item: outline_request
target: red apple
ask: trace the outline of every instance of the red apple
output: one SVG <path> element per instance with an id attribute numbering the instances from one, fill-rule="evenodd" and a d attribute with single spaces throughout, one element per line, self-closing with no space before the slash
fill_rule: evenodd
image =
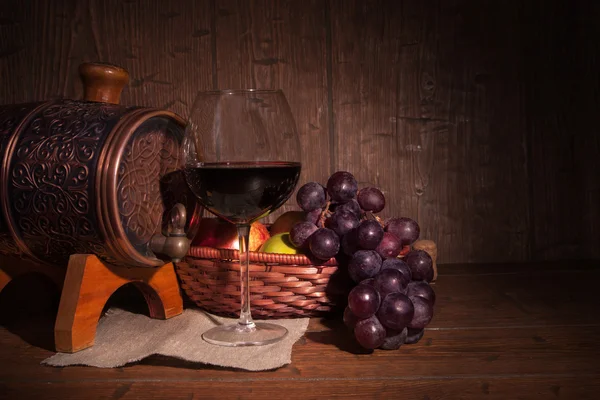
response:
<path id="1" fill-rule="evenodd" d="M 202 246 L 226 249 L 234 249 L 239 250 L 239 243 L 237 230 L 235 225 L 221 219 L 212 217 L 201 218 L 198 228 L 198 232 L 192 242 L 192 246 Z M 251 226 L 250 232 L 249 247 L 250 251 L 256 251 L 270 236 L 269 232 L 265 225 L 256 220 Z"/>
<path id="2" fill-rule="evenodd" d="M 221 231 L 227 228 L 220 219 L 211 217 L 200 218 L 197 229 L 197 233 L 191 243 L 192 246 L 198 246 L 215 247 L 220 240 L 219 239 L 222 235 Z"/>

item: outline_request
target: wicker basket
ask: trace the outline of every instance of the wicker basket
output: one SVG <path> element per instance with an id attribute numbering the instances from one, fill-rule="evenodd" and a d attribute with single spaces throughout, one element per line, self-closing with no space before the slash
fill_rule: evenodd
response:
<path id="1" fill-rule="evenodd" d="M 332 259 L 320 265 L 316 265 L 304 255 L 297 255 L 250 252 L 250 291 L 252 314 L 255 319 L 310 317 L 322 316 L 343 310 L 347 296 L 349 279 L 346 273 L 338 268 L 337 260 Z M 177 273 L 181 281 L 181 286 L 189 298 L 199 307 L 211 313 L 222 316 L 237 317 L 240 311 L 240 279 L 239 254 L 237 250 L 218 249 L 206 247 L 192 247 L 184 260 L 176 265 Z"/>

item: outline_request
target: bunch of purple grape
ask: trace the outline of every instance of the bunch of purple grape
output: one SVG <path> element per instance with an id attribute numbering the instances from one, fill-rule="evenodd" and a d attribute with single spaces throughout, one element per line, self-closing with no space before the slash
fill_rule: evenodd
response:
<path id="1" fill-rule="evenodd" d="M 330 176 L 325 187 L 316 182 L 308 182 L 300 188 L 296 197 L 297 203 L 306 213 L 305 221 L 295 224 L 290 231 L 290 239 L 293 245 L 302 250 L 310 257 L 324 261 L 337 256 L 341 266 L 345 265 L 353 284 L 344 313 L 344 322 L 354 333 L 355 338 L 362 347 L 369 349 L 397 349 L 403 344 L 416 343 L 422 338 L 425 326 L 432 320 L 435 294 L 429 283 L 434 275 L 432 259 L 427 252 L 410 248 L 420 235 L 420 227 L 413 219 L 405 217 L 393 217 L 384 221 L 376 215 L 384 209 L 386 200 L 382 192 L 374 187 L 366 187 L 359 190 L 355 177 L 347 171 L 339 171 Z M 404 260 L 398 257 L 404 254 Z"/>

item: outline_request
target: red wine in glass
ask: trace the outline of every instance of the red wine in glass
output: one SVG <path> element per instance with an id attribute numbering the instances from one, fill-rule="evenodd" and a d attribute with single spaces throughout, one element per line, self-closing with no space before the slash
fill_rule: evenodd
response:
<path id="1" fill-rule="evenodd" d="M 299 179 L 302 164 L 295 162 L 259 162 L 222 162 L 189 164 L 185 166 L 184 171 L 188 185 L 201 204 L 211 212 L 234 224 L 249 224 L 277 209 L 290 197 Z"/>

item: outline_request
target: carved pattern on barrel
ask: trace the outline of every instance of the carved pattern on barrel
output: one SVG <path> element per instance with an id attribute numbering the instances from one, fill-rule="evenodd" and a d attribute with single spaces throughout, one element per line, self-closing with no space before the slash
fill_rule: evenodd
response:
<path id="1" fill-rule="evenodd" d="M 94 183 L 98 154 L 104 143 L 106 134 L 126 111 L 125 107 L 113 105 L 62 100 L 50 105 L 28 123 L 21 132 L 12 159 L 8 189 L 14 224 L 31 253 L 38 258 L 52 264 L 67 264 L 70 254 L 83 253 L 94 253 L 106 259 L 109 255 L 91 211 L 95 209 Z"/>

